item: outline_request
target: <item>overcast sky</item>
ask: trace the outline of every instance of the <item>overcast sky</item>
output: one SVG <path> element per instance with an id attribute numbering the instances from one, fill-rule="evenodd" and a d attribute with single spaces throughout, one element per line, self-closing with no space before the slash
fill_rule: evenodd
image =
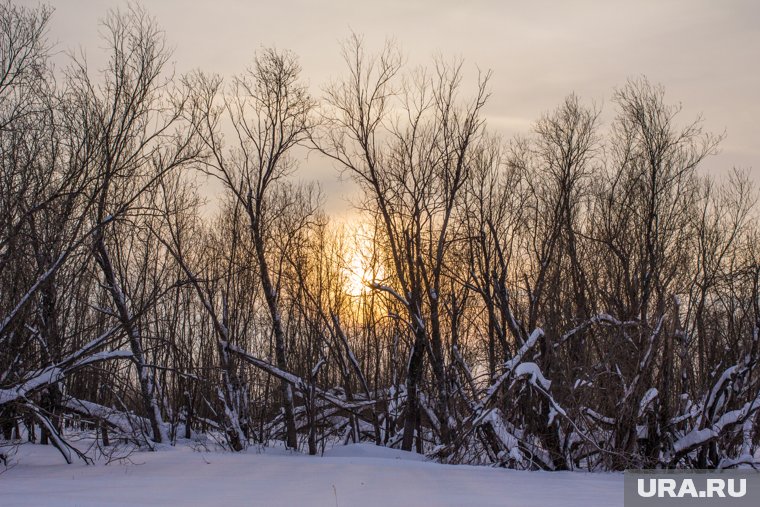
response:
<path id="1" fill-rule="evenodd" d="M 702 112 L 708 129 L 728 134 L 720 155 L 707 162 L 706 170 L 713 172 L 736 166 L 751 169 L 755 181 L 760 181 L 760 7 L 758 0 L 534 1 L 335 1 L 155 0 L 142 2 L 162 26 L 173 49 L 177 72 L 198 68 L 228 76 L 244 69 L 259 46 L 274 46 L 299 54 L 305 75 L 316 93 L 324 83 L 344 72 L 338 44 L 353 30 L 364 35 L 369 49 L 380 48 L 387 37 L 395 38 L 412 63 L 423 63 L 435 54 L 464 58 L 469 65 L 493 69 L 492 98 L 486 110 L 490 126 L 508 136 L 517 132 L 526 132 L 541 113 L 554 107 L 570 92 L 605 105 L 607 120 L 613 109 L 608 102 L 615 87 L 623 84 L 628 77 L 643 75 L 666 86 L 668 100 L 683 103 L 685 119 Z M 92 65 L 103 61 L 97 23 L 111 7 L 126 4 L 116 0 L 60 0 L 49 2 L 56 8 L 50 34 L 60 49 L 84 48 Z M 337 181 L 337 173 L 329 163 L 314 156 L 302 163 L 301 176 L 319 180 L 326 191 L 328 210 L 338 213 L 349 209 L 342 197 L 352 186 Z"/>

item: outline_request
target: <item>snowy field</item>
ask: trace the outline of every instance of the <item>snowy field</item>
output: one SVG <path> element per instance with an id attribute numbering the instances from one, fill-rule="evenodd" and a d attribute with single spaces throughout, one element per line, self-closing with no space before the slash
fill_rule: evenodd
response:
<path id="1" fill-rule="evenodd" d="M 623 474 L 608 474 L 524 472 L 484 467 L 442 465 L 425 461 L 420 455 L 362 444 L 335 448 L 320 457 L 292 454 L 277 449 L 251 450 L 245 453 L 201 452 L 182 446 L 154 452 L 133 453 L 126 462 L 86 466 L 82 464 L 65 465 L 52 446 L 24 445 L 15 457 L 16 466 L 0 475 L 0 506 L 162 506 L 324 506 L 328 507 L 371 506 L 464 506 L 568 507 L 623 506 Z"/>

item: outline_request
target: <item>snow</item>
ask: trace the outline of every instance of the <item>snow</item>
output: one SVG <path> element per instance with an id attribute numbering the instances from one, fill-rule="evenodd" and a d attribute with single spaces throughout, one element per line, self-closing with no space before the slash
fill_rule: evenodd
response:
<path id="1" fill-rule="evenodd" d="M 485 396 L 479 403 L 480 410 L 487 405 L 490 400 L 498 391 L 501 386 L 509 377 L 513 375 L 514 370 L 521 362 L 523 358 L 527 353 L 537 342 L 544 334 L 543 329 L 536 328 L 531 334 L 528 339 L 511 359 L 504 364 L 504 371 L 488 389 Z"/>
<path id="2" fill-rule="evenodd" d="M 324 457 L 329 458 L 338 458 L 361 459 L 371 458 L 401 460 L 410 461 L 427 462 L 428 460 L 424 455 L 390 448 L 377 446 L 371 443 L 362 443 L 356 444 L 334 447 L 324 452 Z M 355 461 L 361 465 L 361 461 Z"/>
<path id="3" fill-rule="evenodd" d="M 22 398 L 32 391 L 42 386 L 53 384 L 63 379 L 63 371 L 59 368 L 52 366 L 37 372 L 30 378 L 14 389 L 0 389 L 0 405 Z"/>
<path id="4" fill-rule="evenodd" d="M 544 390 L 548 390 L 551 385 L 551 381 L 547 380 L 536 363 L 528 362 L 520 363 L 514 370 L 514 375 L 515 379 L 526 377 L 528 377 L 531 384 L 538 386 L 540 385 Z"/>
<path id="5" fill-rule="evenodd" d="M 490 423 L 497 437 L 508 451 L 509 456 L 518 462 L 523 460 L 523 455 L 519 448 L 519 441 L 517 437 L 512 434 L 506 426 L 503 417 L 498 409 L 491 409 L 483 420 Z"/>
<path id="6" fill-rule="evenodd" d="M 83 506 L 183 505 L 270 506 L 301 505 L 339 507 L 355 506 L 418 505 L 452 506 L 457 505 L 541 507 L 560 506 L 623 506 L 623 475 L 617 473 L 595 474 L 579 472 L 537 472 L 459 465 L 443 465 L 426 461 L 417 454 L 365 444 L 337 447 L 327 451 L 323 457 L 298 454 L 278 448 L 252 448 L 243 453 L 199 452 L 184 444 L 154 452 L 135 452 L 126 460 L 105 465 L 62 464 L 60 454 L 50 446 L 25 444 L 14 458 L 19 464 L 0 475 L 1 504 L 5 507 L 38 505 Z"/>
<path id="7" fill-rule="evenodd" d="M 220 340 L 221 347 L 225 350 L 233 352 L 246 361 L 284 381 L 287 382 L 287 393 L 288 399 L 292 399 L 292 385 L 301 393 L 309 392 L 309 384 L 299 377 L 289 372 L 280 369 L 271 364 L 252 355 L 241 348 Z M 312 386 L 314 393 L 321 398 L 335 406 L 346 410 L 350 410 L 374 404 L 374 401 L 347 401 L 319 388 Z"/>
<path id="8" fill-rule="evenodd" d="M 638 417 L 642 417 L 652 402 L 657 397 L 659 393 L 656 388 L 650 388 L 644 395 L 640 403 Z"/>
<path id="9" fill-rule="evenodd" d="M 673 446 L 675 453 L 679 453 L 686 452 L 715 438 L 717 438 L 722 434 L 724 430 L 738 424 L 743 424 L 749 416 L 750 416 L 760 408 L 760 394 L 753 401 L 745 403 L 741 408 L 731 411 L 725 413 L 709 427 L 698 429 L 694 429 L 675 442 Z"/>
<path id="10" fill-rule="evenodd" d="M 131 414 L 123 412 L 88 401 L 69 397 L 65 397 L 62 404 L 69 409 L 87 416 L 106 420 L 111 425 L 116 428 L 125 435 L 133 434 L 135 426 L 146 428 L 150 425 L 147 419 Z"/>
<path id="11" fill-rule="evenodd" d="M 116 350 L 85 355 L 100 341 L 111 334 L 108 332 L 62 360 L 58 365 L 52 365 L 31 373 L 29 378 L 21 381 L 21 384 L 8 389 L 0 389 L 0 406 L 25 397 L 32 392 L 48 385 L 60 382 L 70 370 L 86 365 L 111 359 L 132 358 L 132 353 L 128 351 Z"/>

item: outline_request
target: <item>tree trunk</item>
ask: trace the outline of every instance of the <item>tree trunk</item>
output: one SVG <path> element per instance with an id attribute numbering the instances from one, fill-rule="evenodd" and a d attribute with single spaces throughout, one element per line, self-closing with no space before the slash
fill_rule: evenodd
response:
<path id="1" fill-rule="evenodd" d="M 275 344 L 275 356 L 277 367 L 283 371 L 287 371 L 287 366 L 285 346 L 285 337 L 282 325 L 278 302 L 277 294 L 272 282 L 264 249 L 264 240 L 258 226 L 258 222 L 256 219 L 251 225 L 260 271 L 262 287 L 272 321 Z M 296 428 L 294 416 L 294 406 L 292 388 L 288 382 L 281 380 L 281 391 L 286 430 L 285 444 L 289 448 L 294 449 L 298 447 Z"/>
<path id="2" fill-rule="evenodd" d="M 154 380 L 151 376 L 148 366 L 145 364 L 140 331 L 131 312 L 127 306 L 126 301 L 116 278 L 111 260 L 101 232 L 96 238 L 95 244 L 96 258 L 105 278 L 106 284 L 115 305 L 120 322 L 126 332 L 135 365 L 137 369 L 142 402 L 151 426 L 154 442 L 161 443 L 166 440 L 163 430 L 163 422 L 159 405 L 155 397 Z"/>

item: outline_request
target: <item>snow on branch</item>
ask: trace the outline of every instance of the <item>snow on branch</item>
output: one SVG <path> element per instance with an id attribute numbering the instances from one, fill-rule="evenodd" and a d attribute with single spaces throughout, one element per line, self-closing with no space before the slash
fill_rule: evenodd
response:
<path id="1" fill-rule="evenodd" d="M 590 318 L 576 327 L 564 333 L 557 343 L 554 344 L 553 348 L 558 348 L 575 335 L 595 325 L 629 327 L 639 325 L 639 322 L 634 320 L 630 321 L 622 321 L 606 313 L 603 313 Z"/>
<path id="2" fill-rule="evenodd" d="M 46 386 L 60 382 L 68 374 L 87 365 L 112 359 L 131 358 L 133 353 L 123 350 L 117 350 L 92 354 L 86 357 L 82 351 L 91 346 L 88 344 L 82 349 L 69 356 L 58 364 L 49 366 L 31 373 L 13 387 L 0 390 L 0 406 L 26 397 L 31 393 Z"/>
<path id="3" fill-rule="evenodd" d="M 147 428 L 151 425 L 148 420 L 142 417 L 124 412 L 92 402 L 71 397 L 66 397 L 62 402 L 63 407 L 84 416 L 102 421 L 126 435 L 130 435 L 135 433 L 136 427 Z"/>
<path id="4" fill-rule="evenodd" d="M 753 400 L 744 404 L 741 408 L 727 412 L 720 417 L 717 421 L 708 427 L 700 429 L 695 428 L 679 439 L 673 444 L 674 455 L 673 462 L 677 462 L 682 457 L 692 451 L 718 438 L 728 430 L 740 424 L 742 424 L 760 408 L 760 392 L 757 397 Z"/>
<path id="5" fill-rule="evenodd" d="M 26 410 L 38 421 L 40 425 L 46 429 L 51 442 L 60 452 L 67 464 L 73 464 L 73 455 L 79 458 L 87 464 L 92 464 L 92 460 L 79 450 L 67 443 L 65 439 L 61 436 L 56 427 L 48 418 L 46 414 L 37 406 L 33 403 L 27 401 L 19 406 Z"/>
<path id="6" fill-rule="evenodd" d="M 481 411 L 491 400 L 505 381 L 512 377 L 515 369 L 522 361 L 525 355 L 534 347 L 537 342 L 544 334 L 542 328 L 536 328 L 531 334 L 528 339 L 511 359 L 505 363 L 503 372 L 491 386 L 487 389 L 486 394 L 478 405 L 478 411 Z"/>
<path id="7" fill-rule="evenodd" d="M 545 378 L 537 364 L 532 362 L 525 362 L 519 364 L 514 370 L 514 379 L 513 383 L 520 379 L 528 379 L 529 383 L 547 390 L 551 387 L 551 381 Z"/>
<path id="8" fill-rule="evenodd" d="M 461 424 L 462 430 L 460 431 L 457 439 L 449 445 L 440 447 L 435 450 L 435 454 L 441 457 L 447 456 L 456 450 L 456 449 L 472 431 L 480 425 L 488 423 L 487 419 L 490 413 L 486 408 L 497 392 L 506 381 L 513 377 L 516 368 L 521 364 L 522 360 L 544 334 L 542 328 L 536 328 L 525 342 L 511 359 L 505 363 L 503 372 L 488 388 L 482 399 L 474 406 L 471 415 Z M 522 373 L 526 375 L 530 374 L 530 369 L 528 366 Z M 541 378 L 548 383 L 541 373 Z"/>
<path id="9" fill-rule="evenodd" d="M 309 383 L 298 376 L 280 369 L 268 362 L 255 357 L 239 347 L 228 343 L 223 343 L 223 348 L 237 355 L 247 362 L 268 373 L 292 385 L 298 390 L 303 393 L 309 392 Z M 315 394 L 320 398 L 344 410 L 351 410 L 360 409 L 367 406 L 374 405 L 376 401 L 348 401 L 340 398 L 324 390 L 314 387 Z"/>
<path id="10" fill-rule="evenodd" d="M 371 282 L 367 285 L 373 289 L 388 293 L 404 305 L 404 306 L 409 307 L 409 303 L 406 298 L 405 298 L 394 289 L 389 286 L 375 282 Z"/>

